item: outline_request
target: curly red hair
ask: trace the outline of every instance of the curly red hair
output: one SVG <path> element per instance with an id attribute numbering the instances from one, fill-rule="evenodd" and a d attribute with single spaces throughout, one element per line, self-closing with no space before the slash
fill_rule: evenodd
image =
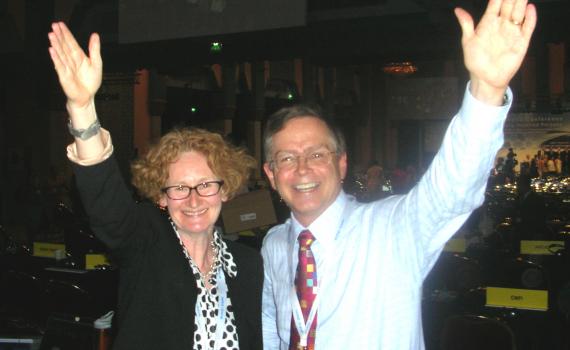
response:
<path id="1" fill-rule="evenodd" d="M 224 181 L 222 192 L 230 199 L 244 186 L 256 164 L 256 160 L 246 153 L 244 149 L 236 147 L 224 140 L 220 134 L 201 129 L 178 128 L 169 132 L 162 137 L 157 144 L 153 145 L 143 157 L 133 162 L 131 166 L 132 174 L 132 184 L 137 188 L 141 195 L 150 199 L 154 202 L 158 202 L 162 194 L 161 190 L 165 185 L 169 176 L 168 171 L 169 165 L 177 160 L 182 153 L 192 151 L 198 152 L 206 157 L 208 165 L 214 174 Z"/>

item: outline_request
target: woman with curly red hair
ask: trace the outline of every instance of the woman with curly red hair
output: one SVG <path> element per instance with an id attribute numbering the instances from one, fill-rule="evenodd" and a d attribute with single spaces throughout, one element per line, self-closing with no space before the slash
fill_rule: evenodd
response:
<path id="1" fill-rule="evenodd" d="M 67 107 L 70 117 L 68 128 L 76 141 L 68 147 L 68 156 L 73 163 L 79 190 L 94 232 L 108 247 L 120 269 L 117 335 L 114 341 L 113 349 L 261 349 L 261 292 L 263 273 L 261 258 L 257 251 L 223 239 L 215 227 L 223 202 L 232 198 L 245 183 L 256 161 L 243 150 L 225 142 L 220 135 L 201 129 L 177 129 L 165 134 L 147 154 L 132 164 L 133 183 L 141 195 L 151 200 L 138 203 L 133 200 L 121 176 L 115 160 L 109 132 L 101 128 L 95 111 L 94 98 L 103 78 L 99 36 L 93 33 L 89 43 L 89 57 L 84 53 L 64 23 L 54 23 L 48 36 L 50 41 L 49 51 L 61 85 L 67 97 Z"/>

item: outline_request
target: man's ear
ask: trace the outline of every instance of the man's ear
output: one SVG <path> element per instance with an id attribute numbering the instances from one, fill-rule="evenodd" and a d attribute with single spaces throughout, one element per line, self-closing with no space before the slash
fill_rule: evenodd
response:
<path id="1" fill-rule="evenodd" d="M 265 162 L 263 166 L 264 171 L 270 182 L 271 186 L 274 190 L 277 190 L 275 183 L 275 180 L 274 173 L 269 164 L 270 163 Z"/>
<path id="2" fill-rule="evenodd" d="M 346 176 L 347 172 L 347 166 L 348 168 L 347 159 L 347 155 L 348 154 L 344 153 L 340 155 L 338 159 L 338 165 L 341 179 L 344 180 Z"/>

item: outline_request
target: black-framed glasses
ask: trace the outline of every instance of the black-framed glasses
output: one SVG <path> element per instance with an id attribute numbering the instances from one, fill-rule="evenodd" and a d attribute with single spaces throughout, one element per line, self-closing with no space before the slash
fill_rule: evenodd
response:
<path id="1" fill-rule="evenodd" d="M 193 190 L 195 190 L 199 196 L 206 197 L 213 196 L 218 194 L 224 182 L 223 180 L 215 180 L 213 181 L 207 181 L 199 184 L 195 186 L 179 185 L 169 186 L 161 189 L 161 192 L 165 193 L 170 199 L 176 200 L 180 200 L 188 198 Z"/>

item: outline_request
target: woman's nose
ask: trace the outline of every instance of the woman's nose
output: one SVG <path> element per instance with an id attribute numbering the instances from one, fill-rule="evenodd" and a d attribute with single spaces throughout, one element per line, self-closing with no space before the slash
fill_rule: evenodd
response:
<path id="1" fill-rule="evenodd" d="M 197 191 L 196 189 L 191 189 L 190 192 L 189 196 L 187 199 L 191 206 L 194 207 L 198 205 L 200 200 L 200 196 Z"/>

